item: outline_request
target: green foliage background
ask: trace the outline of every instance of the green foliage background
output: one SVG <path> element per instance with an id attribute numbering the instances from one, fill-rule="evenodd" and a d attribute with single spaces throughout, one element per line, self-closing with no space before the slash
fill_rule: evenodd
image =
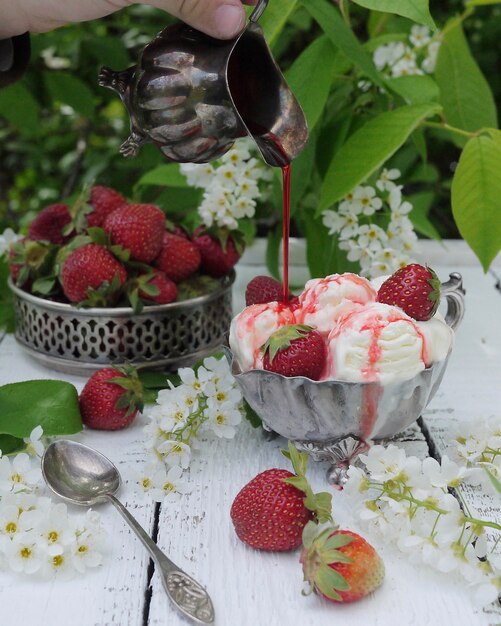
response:
<path id="1" fill-rule="evenodd" d="M 338 0 L 271 0 L 261 21 L 272 50 L 307 114 L 312 139 L 294 165 L 293 208 L 293 233 L 306 235 L 310 251 L 322 247 L 332 252 L 319 261 L 317 255 L 310 255 L 312 275 L 339 270 L 335 237 L 328 237 L 319 214 L 383 165 L 399 168 L 414 208 L 411 217 L 420 236 L 434 238 L 463 236 L 475 251 L 485 270 L 501 247 L 501 199 L 499 175 L 501 168 L 501 134 L 497 129 L 497 108 L 501 94 L 501 54 L 498 43 L 501 33 L 501 4 L 490 0 L 453 1 L 428 4 L 428 0 Z M 48 204 L 74 196 L 88 180 L 115 187 L 129 197 L 158 202 L 173 219 L 182 218 L 197 206 L 201 192 L 187 187 L 175 165 L 165 165 L 160 153 L 152 145 L 143 148 L 138 158 L 126 161 L 117 150 L 128 134 L 128 118 L 120 101 L 112 92 L 97 86 L 97 73 L 103 64 L 119 70 L 135 63 L 143 46 L 171 20 L 165 13 L 138 4 L 99 21 L 70 26 L 32 37 L 32 61 L 22 81 L 0 92 L 0 231 L 9 226 L 22 231 L 37 211 Z M 443 41 L 435 74 L 386 80 L 373 65 L 372 52 L 381 43 L 402 40 L 415 22 L 442 29 Z M 277 273 L 281 215 L 279 175 L 270 204 L 261 212 L 258 233 L 269 236 L 268 265 Z M 360 90 L 359 81 L 368 78 L 373 86 L 367 93 Z M 67 67 L 57 67 L 59 57 L 67 61 Z"/>

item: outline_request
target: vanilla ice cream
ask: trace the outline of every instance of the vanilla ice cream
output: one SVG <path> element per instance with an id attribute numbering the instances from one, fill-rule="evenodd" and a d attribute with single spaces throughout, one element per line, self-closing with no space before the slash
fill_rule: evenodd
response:
<path id="1" fill-rule="evenodd" d="M 263 355 L 261 349 L 271 335 L 282 326 L 295 323 L 294 315 L 287 303 L 271 302 L 264 304 L 257 304 L 247 307 L 231 321 L 229 340 L 230 347 L 243 372 L 254 368 L 262 368 Z"/>
<path id="2" fill-rule="evenodd" d="M 327 335 L 341 317 L 376 299 L 376 292 L 367 279 L 351 273 L 331 275 L 320 279 L 313 279 L 307 282 L 304 290 L 300 295 L 295 314 L 296 323 L 310 325 L 322 334 Z"/>
<path id="3" fill-rule="evenodd" d="M 435 361 L 445 358 L 452 344 L 452 330 L 439 318 L 419 323 L 408 316 L 397 307 L 379 303 L 370 303 L 364 307 L 349 313 L 339 320 L 328 336 L 328 378 L 354 382 L 370 382 L 377 381 L 386 384 L 410 379 Z"/>

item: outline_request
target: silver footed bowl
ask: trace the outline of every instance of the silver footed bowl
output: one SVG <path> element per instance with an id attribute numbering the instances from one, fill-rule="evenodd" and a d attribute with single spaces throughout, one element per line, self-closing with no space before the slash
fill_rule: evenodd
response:
<path id="1" fill-rule="evenodd" d="M 367 383 L 357 383 L 334 380 L 314 381 L 305 377 L 288 377 L 269 371 L 258 369 L 242 372 L 229 349 L 227 355 L 236 381 L 244 397 L 263 422 L 263 427 L 292 441 L 299 450 L 307 452 L 316 461 L 327 461 L 331 464 L 327 474 L 328 481 L 335 486 L 341 486 L 346 479 L 346 471 L 352 461 L 361 453 L 367 451 L 372 441 L 392 437 L 406 428 L 416 420 L 434 396 L 442 380 L 449 357 L 427 368 L 411 379 L 386 385 L 375 382 Z M 453 329 L 457 328 L 464 315 L 464 291 L 459 273 L 452 273 L 448 282 L 442 284 L 441 296 L 446 298 L 447 306 L 445 321 Z"/>

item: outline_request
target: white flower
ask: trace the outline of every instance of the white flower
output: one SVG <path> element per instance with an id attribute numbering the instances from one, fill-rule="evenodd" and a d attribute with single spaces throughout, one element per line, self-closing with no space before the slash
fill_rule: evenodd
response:
<path id="1" fill-rule="evenodd" d="M 359 235 L 358 240 L 358 244 L 361 248 L 370 250 L 374 252 L 380 251 L 387 240 L 385 231 L 380 227 L 375 224 L 366 224 L 359 227 L 358 233 Z"/>
<path id="2" fill-rule="evenodd" d="M 397 179 L 402 175 L 399 169 L 393 168 L 389 170 L 384 168 L 380 174 L 378 181 L 376 183 L 376 187 L 381 191 L 390 191 L 396 186 L 393 181 Z"/>
<path id="3" fill-rule="evenodd" d="M 0 257 L 9 249 L 12 244 L 21 239 L 21 236 L 16 234 L 11 228 L 6 228 L 0 236 Z"/>
<path id="4" fill-rule="evenodd" d="M 235 426 L 241 422 L 241 412 L 234 408 L 233 403 L 228 402 L 215 405 L 209 405 L 207 410 L 208 422 L 211 428 L 216 435 L 221 438 L 223 437 L 230 439 L 234 437 L 235 433 Z"/>
<path id="5" fill-rule="evenodd" d="M 203 386 L 200 380 L 198 379 L 194 369 L 190 368 L 178 368 L 178 375 L 184 385 L 191 388 L 197 395 L 203 390 Z"/>
<path id="6" fill-rule="evenodd" d="M 158 446 L 157 450 L 169 467 L 175 466 L 179 466 L 185 469 L 189 466 L 190 458 L 190 448 L 187 444 L 173 440 L 166 440 Z"/>
<path id="7" fill-rule="evenodd" d="M 32 468 L 30 458 L 27 453 L 19 453 L 14 458 L 11 466 L 11 460 L 7 457 L 0 457 L 0 492 L 6 493 L 10 492 L 14 493 L 27 490 L 31 491 L 41 478 L 41 473 L 39 468 Z"/>
<path id="8" fill-rule="evenodd" d="M 65 551 L 65 547 L 71 544 L 74 540 L 74 530 L 71 525 L 68 517 L 66 504 L 60 503 L 53 506 L 38 526 L 37 533 L 39 536 L 39 544 L 49 556 L 53 556 L 60 555 Z"/>
<path id="9" fill-rule="evenodd" d="M 370 186 L 358 186 L 353 193 L 353 204 L 357 210 L 368 216 L 372 215 L 382 207 L 382 200 L 376 194 L 376 190 Z"/>
<path id="10" fill-rule="evenodd" d="M 40 570 L 42 565 L 43 553 L 37 542 L 36 536 L 31 531 L 14 535 L 13 540 L 6 543 L 4 548 L 6 560 L 10 569 L 14 572 L 32 574 Z"/>
<path id="11" fill-rule="evenodd" d="M 416 55 L 410 48 L 406 47 L 403 56 L 392 66 L 391 70 L 391 74 L 393 78 L 409 75 L 419 75 L 423 74 L 422 70 L 418 68 L 417 63 L 417 59 Z"/>
<path id="12" fill-rule="evenodd" d="M 338 233 L 341 229 L 344 223 L 344 218 L 338 212 L 331 210 L 325 210 L 322 215 L 322 221 L 324 225 L 328 230 L 329 234 L 333 234 Z"/>
<path id="13" fill-rule="evenodd" d="M 423 473 L 428 480 L 430 485 L 441 488 L 454 487 L 458 487 L 463 480 L 467 471 L 466 467 L 457 465 L 446 456 L 444 456 L 440 463 L 435 459 L 431 457 L 427 457 L 422 464 Z"/>
<path id="14" fill-rule="evenodd" d="M 215 180 L 223 187 L 227 190 L 234 192 L 233 191 L 237 185 L 237 174 L 238 170 L 232 163 L 228 163 L 217 168 L 215 175 Z"/>
<path id="15" fill-rule="evenodd" d="M 394 42 L 378 47 L 373 54 L 373 60 L 378 70 L 382 70 L 387 66 L 391 67 L 395 64 L 397 60 L 401 58 L 405 52 L 405 45 L 401 42 Z"/>
<path id="16" fill-rule="evenodd" d="M 206 188 L 210 185 L 213 180 L 215 171 L 213 167 L 210 163 L 202 164 L 196 164 L 186 163 L 180 165 L 180 171 L 185 175 L 190 186 Z"/>
<path id="17" fill-rule="evenodd" d="M 71 559 L 73 567 L 80 573 L 84 573 L 87 568 L 93 568 L 102 564 L 103 556 L 101 552 L 97 549 L 101 542 L 100 538 L 91 530 L 85 530 L 77 534 L 75 542 L 71 546 Z"/>
<path id="18" fill-rule="evenodd" d="M 375 445 L 368 451 L 367 455 L 360 455 L 360 460 L 364 463 L 371 478 L 377 481 L 386 481 L 391 479 L 395 479 L 404 474 L 407 464 L 407 459 L 405 451 L 394 445 L 390 445 L 386 448 L 380 445 Z"/>
<path id="19" fill-rule="evenodd" d="M 164 467 L 158 469 L 152 478 L 153 486 L 151 493 L 154 500 L 159 502 L 168 501 L 176 501 L 180 499 L 181 495 L 189 493 L 189 487 L 187 482 L 181 480 L 183 472 L 180 466 L 172 466 L 167 473 Z"/>
<path id="20" fill-rule="evenodd" d="M 434 41 L 428 45 L 428 54 L 426 58 L 422 64 L 422 68 L 425 72 L 429 73 L 433 73 L 435 69 L 437 58 L 441 43 L 440 41 Z"/>
<path id="21" fill-rule="evenodd" d="M 430 31 L 427 26 L 421 26 L 416 24 L 411 27 L 411 33 L 409 37 L 410 42 L 415 46 L 418 47 L 426 46 L 431 40 Z"/>
<path id="22" fill-rule="evenodd" d="M 250 217 L 248 218 L 254 217 L 256 204 L 255 200 L 242 196 L 236 200 L 233 206 L 233 213 L 236 218 Z"/>
<path id="23" fill-rule="evenodd" d="M 27 445 L 26 452 L 31 455 L 34 456 L 42 457 L 44 452 L 45 448 L 44 444 L 41 439 L 43 435 L 43 428 L 39 425 L 33 429 L 28 438 L 25 438 L 24 441 Z"/>
<path id="24" fill-rule="evenodd" d="M 259 188 L 255 180 L 248 178 L 243 178 L 239 180 L 237 185 L 234 191 L 235 196 L 238 197 L 242 196 L 251 199 L 256 199 L 259 195 Z"/>

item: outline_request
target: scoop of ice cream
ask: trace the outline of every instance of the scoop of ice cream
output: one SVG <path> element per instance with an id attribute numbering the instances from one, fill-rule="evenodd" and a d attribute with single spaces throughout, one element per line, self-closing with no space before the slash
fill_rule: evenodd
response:
<path id="1" fill-rule="evenodd" d="M 376 293 L 367 279 L 351 273 L 329 275 L 325 278 L 311 280 L 306 283 L 305 288 L 299 297 L 295 313 L 296 323 L 309 325 L 313 327 L 319 332 L 326 335 L 330 332 L 340 318 L 368 303 L 375 301 Z"/>
<path id="2" fill-rule="evenodd" d="M 271 302 L 264 304 L 258 304 L 247 307 L 233 319 L 230 328 L 229 345 L 242 371 L 257 368 L 262 368 L 263 355 L 261 349 L 271 335 L 280 327 L 295 323 L 293 312 L 287 304 L 279 302 Z"/>
<path id="3" fill-rule="evenodd" d="M 437 312 L 430 320 L 422 322 L 415 322 L 425 340 L 426 350 L 426 365 L 427 367 L 433 363 L 442 361 L 446 358 L 454 343 L 454 332 L 452 328 L 447 325 L 443 316 Z"/>
<path id="4" fill-rule="evenodd" d="M 385 384 L 406 380 L 413 377 L 433 362 L 445 358 L 452 342 L 452 330 L 439 318 L 419 324 L 396 307 L 379 303 L 370 303 L 364 307 L 349 313 L 340 319 L 329 335 L 328 340 L 329 361 L 328 377 L 351 382 L 367 382 L 378 381 Z"/>

